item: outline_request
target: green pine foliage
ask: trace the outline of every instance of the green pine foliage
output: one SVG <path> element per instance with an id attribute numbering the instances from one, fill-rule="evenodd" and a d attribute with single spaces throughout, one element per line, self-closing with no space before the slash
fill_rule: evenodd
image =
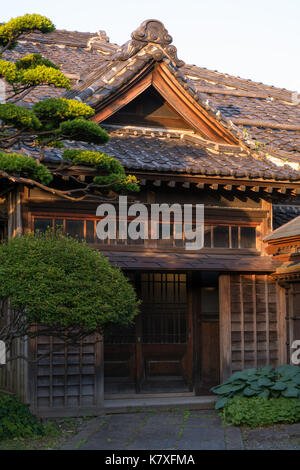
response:
<path id="1" fill-rule="evenodd" d="M 64 150 L 63 159 L 70 160 L 77 165 L 89 165 L 94 167 L 103 174 L 94 177 L 94 183 L 100 186 L 108 186 L 115 191 L 118 192 L 122 190 L 126 190 L 130 192 L 138 192 L 140 189 L 137 178 L 132 175 L 126 175 L 124 168 L 118 161 L 106 154 L 94 151 L 85 151 L 73 149 Z"/>
<path id="2" fill-rule="evenodd" d="M 12 103 L 5 103 L 0 105 L 0 120 L 4 123 L 12 126 L 18 129 L 31 129 L 38 130 L 41 126 L 41 122 L 33 111 L 17 105 Z"/>
<path id="3" fill-rule="evenodd" d="M 59 70 L 59 67 L 49 60 L 44 58 L 39 54 L 34 53 L 36 54 L 29 54 L 22 58 L 16 61 L 15 63 L 17 70 L 25 69 L 34 68 L 39 65 L 44 65 Z"/>
<path id="4" fill-rule="evenodd" d="M 95 114 L 95 111 L 89 106 L 76 100 L 60 98 L 54 99 L 46 99 L 37 103 L 33 107 L 33 111 L 42 123 L 46 124 L 50 122 L 56 124 L 57 124 L 66 120 L 70 120 L 78 118 L 82 118 L 87 119 L 91 117 Z M 108 141 L 108 135 L 107 138 Z"/>
<path id="5" fill-rule="evenodd" d="M 258 397 L 266 399 L 283 397 L 286 398 L 295 398 L 300 399 L 300 367 L 288 364 L 282 365 L 274 369 L 270 365 L 259 369 L 247 369 L 240 372 L 236 372 L 226 381 L 222 384 L 212 388 L 212 392 L 218 395 L 216 405 L 216 409 L 220 409 L 224 408 L 234 396 L 245 397 Z"/>
<path id="6" fill-rule="evenodd" d="M 99 170 L 105 171 L 109 173 L 112 172 L 116 173 L 125 174 L 123 166 L 116 160 L 112 157 L 106 154 L 95 151 L 85 151 L 74 149 L 69 149 L 64 151 L 63 158 L 67 160 L 71 160 L 74 164 L 78 165 L 82 164 L 86 165 L 90 165 L 94 167 Z"/>
<path id="7" fill-rule="evenodd" d="M 267 426 L 283 423 L 295 423 L 300 421 L 300 400 L 297 398 L 289 398 L 281 397 L 268 399 L 257 396 L 249 398 L 241 396 L 236 396 L 229 400 L 221 411 L 221 415 L 224 423 L 236 426 L 246 425 L 252 428 L 256 427 Z"/>
<path id="8" fill-rule="evenodd" d="M 46 167 L 43 157 L 45 147 L 63 148 L 65 140 L 90 143 L 101 145 L 107 143 L 109 139 L 108 133 L 96 123 L 90 120 L 95 114 L 95 110 L 89 106 L 76 100 L 63 98 L 47 99 L 37 102 L 30 110 L 16 103 L 22 100 L 34 89 L 42 85 L 70 90 L 70 82 L 55 64 L 38 54 L 29 54 L 13 62 L 6 61 L 1 58 L 1 54 L 5 48 L 13 48 L 22 34 L 37 31 L 47 33 L 54 30 L 53 22 L 42 16 L 33 14 L 13 19 L 4 24 L 0 25 L 0 75 L 9 85 L 8 103 L 0 104 L 0 150 L 3 150 L 0 160 L 0 169 L 9 172 L 29 175 L 34 180 L 48 184 L 53 181 Z M 65 166 L 68 170 L 70 159 L 74 164 L 92 166 L 100 173 L 93 179 L 96 186 L 105 186 L 107 192 L 109 184 L 114 191 L 139 191 L 138 180 L 132 175 L 127 176 L 122 165 L 113 158 L 101 152 L 76 152 L 67 156 L 64 153 L 63 158 L 69 160 Z M 23 142 L 30 143 L 42 152 L 38 166 L 33 160 L 30 166 L 26 157 L 7 152 L 12 146 Z M 64 169 L 63 160 L 59 170 Z M 8 157 L 13 160 L 8 164 Z"/>
<path id="9" fill-rule="evenodd" d="M 0 169 L 12 175 L 20 175 L 24 177 L 28 177 L 40 182 L 45 185 L 48 185 L 53 179 L 52 175 L 48 169 L 44 166 L 38 164 L 36 160 L 26 155 L 19 154 L 15 153 L 7 153 L 0 150 Z"/>
<path id="10" fill-rule="evenodd" d="M 54 31 L 55 27 L 53 23 L 47 18 L 43 16 L 36 14 L 25 14 L 25 15 L 12 19 L 6 23 L 0 25 L 0 46 L 5 46 L 9 44 L 9 48 L 12 49 L 16 46 L 17 40 L 22 34 L 27 33 L 34 31 L 39 31 L 45 34 Z"/>
<path id="11" fill-rule="evenodd" d="M 63 73 L 58 70 L 48 66 L 44 65 L 36 65 L 35 67 L 26 69 L 19 72 L 20 76 L 18 81 L 22 84 L 27 84 L 32 86 L 36 86 L 44 84 L 56 86 L 54 87 L 58 88 L 71 89 L 70 81 Z"/>
<path id="12" fill-rule="evenodd" d="M 11 307 L 15 310 L 22 313 L 26 308 L 26 319 L 29 327 L 34 324 L 45 325 L 55 331 L 59 328 L 68 329 L 72 331 L 80 330 L 89 334 L 99 331 L 112 324 L 125 325 L 130 325 L 138 311 L 139 304 L 134 289 L 120 269 L 111 266 L 106 258 L 98 251 L 94 250 L 83 242 L 64 236 L 60 233 L 49 231 L 44 234 L 27 234 L 19 238 L 11 239 L 4 244 L 0 245 L 0 300 L 9 299 Z"/>
<path id="13" fill-rule="evenodd" d="M 10 62 L 0 59 L 0 78 L 3 78 L 7 83 L 12 84 L 17 80 L 18 74 L 19 73 L 17 68 L 15 64 L 11 62 Z"/>
<path id="14" fill-rule="evenodd" d="M 65 139 L 87 142 L 87 143 L 102 144 L 107 143 L 109 139 L 107 132 L 94 122 L 81 119 L 75 119 L 73 120 L 65 121 L 60 124 L 57 134 L 61 134 Z"/>

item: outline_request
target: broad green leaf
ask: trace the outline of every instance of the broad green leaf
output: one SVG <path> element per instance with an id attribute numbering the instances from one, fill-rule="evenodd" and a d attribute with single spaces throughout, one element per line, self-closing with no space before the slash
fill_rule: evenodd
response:
<path id="1" fill-rule="evenodd" d="M 270 387 L 273 383 L 272 381 L 265 377 L 263 377 L 258 379 L 258 384 L 259 386 Z"/>
<path id="2" fill-rule="evenodd" d="M 264 398 L 268 398 L 270 394 L 269 390 L 266 389 L 264 390 L 258 394 L 258 396 Z"/>
<path id="3" fill-rule="evenodd" d="M 286 397 L 287 398 L 294 398 L 298 397 L 299 393 L 299 390 L 295 388 L 286 388 L 288 389 L 282 392 L 282 396 Z"/>
<path id="4" fill-rule="evenodd" d="M 226 397 L 218 397 L 217 401 L 216 402 L 215 409 L 217 410 L 222 408 L 227 404 L 228 400 L 228 398 Z"/>
<path id="5" fill-rule="evenodd" d="M 285 383 L 279 381 L 277 382 L 271 387 L 270 386 L 271 390 L 279 391 L 282 391 L 286 389 L 288 385 Z"/>
<path id="6" fill-rule="evenodd" d="M 244 389 L 243 394 L 245 396 L 249 396 L 247 397 L 253 396 L 257 394 L 257 391 L 254 390 L 250 387 L 248 387 Z"/>

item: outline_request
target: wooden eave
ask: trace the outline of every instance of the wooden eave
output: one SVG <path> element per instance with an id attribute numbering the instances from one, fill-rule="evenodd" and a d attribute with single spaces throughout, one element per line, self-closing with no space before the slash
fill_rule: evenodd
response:
<path id="1" fill-rule="evenodd" d="M 271 253 L 275 251 L 275 249 L 283 247 L 298 245 L 300 246 L 300 233 L 298 234 L 293 236 L 287 237 L 285 237 L 269 240 L 264 241 L 269 245 L 267 249 L 269 253 Z"/>
<path id="2" fill-rule="evenodd" d="M 134 170 L 126 169 L 126 173 L 134 174 L 141 180 L 149 182 L 168 182 L 173 181 L 176 183 L 185 183 L 195 184 L 214 185 L 219 187 L 226 186 L 233 186 L 238 187 L 239 190 L 244 191 L 248 188 L 253 190 L 256 188 L 264 189 L 263 188 L 269 189 L 281 191 L 282 196 L 286 192 L 281 190 L 285 189 L 291 191 L 298 195 L 300 194 L 300 180 L 295 181 L 285 180 L 280 181 L 276 180 L 267 180 L 251 178 L 238 178 L 214 176 L 207 176 L 200 174 L 180 173 L 158 172 Z M 93 167 L 73 165 L 70 169 L 63 171 L 65 172 L 60 171 L 59 174 L 71 175 L 81 175 L 87 177 L 93 177 L 99 173 Z M 55 165 L 50 167 L 55 171 Z M 210 189 L 218 189 L 217 187 Z"/>
<path id="3" fill-rule="evenodd" d="M 238 145 L 238 140 L 215 119 L 201 106 L 197 103 L 183 86 L 179 82 L 167 66 L 163 63 L 157 63 L 153 62 L 148 65 L 128 82 L 122 86 L 111 96 L 106 100 L 101 101 L 95 108 L 97 114 L 92 118 L 96 123 L 101 123 L 135 98 L 152 85 L 175 111 L 178 114 L 197 132 L 205 138 L 211 141 L 233 145 Z"/>

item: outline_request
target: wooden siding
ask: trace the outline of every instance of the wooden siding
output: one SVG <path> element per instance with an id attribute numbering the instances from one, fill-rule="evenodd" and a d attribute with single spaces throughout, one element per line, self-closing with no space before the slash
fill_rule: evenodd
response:
<path id="1" fill-rule="evenodd" d="M 277 295 L 276 284 L 268 275 L 243 274 L 239 275 L 224 275 L 220 277 L 220 314 L 221 348 L 221 380 L 228 378 L 233 372 L 249 368 L 257 368 L 269 365 L 274 367 L 283 362 L 279 329 L 281 322 L 280 310 L 277 303 Z"/>
<path id="2" fill-rule="evenodd" d="M 39 359 L 32 368 L 31 397 L 32 410 L 38 415 L 45 416 L 65 416 L 91 414 L 100 411 L 103 404 L 102 355 L 102 342 L 100 338 L 91 337 L 87 338 L 77 347 L 67 346 L 59 339 L 51 337 L 40 336 L 30 341 L 32 359 Z"/>
<path id="3" fill-rule="evenodd" d="M 287 320 L 287 330 L 286 332 L 287 336 L 286 347 L 285 351 L 287 356 L 287 362 L 290 362 L 292 353 L 296 351 L 292 349 L 292 345 L 295 340 L 300 340 L 300 282 L 290 282 L 287 292 L 288 298 Z M 282 290 L 286 292 L 286 289 L 282 288 Z"/>
<path id="4" fill-rule="evenodd" d="M 13 344 L 11 350 L 7 355 L 8 360 L 6 365 L 0 367 L 0 389 L 4 391 L 16 394 L 24 401 L 28 401 L 28 362 L 23 358 L 27 358 L 28 344 L 27 339 L 16 339 Z M 21 201 L 21 194 L 22 188 L 18 187 L 14 192 L 9 193 L 7 200 L 7 212 L 8 214 L 7 229 L 8 238 L 13 238 L 22 234 Z M 7 304 L 7 314 L 8 316 L 12 314 Z M 9 358 L 17 358 L 14 360 L 9 360 Z"/>

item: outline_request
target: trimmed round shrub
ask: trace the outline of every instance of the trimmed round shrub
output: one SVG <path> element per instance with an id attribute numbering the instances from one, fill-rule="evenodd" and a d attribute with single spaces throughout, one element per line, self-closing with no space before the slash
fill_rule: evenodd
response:
<path id="1" fill-rule="evenodd" d="M 16 311 L 26 314 L 28 324 L 38 324 L 61 329 L 79 329 L 86 333 L 102 332 L 105 327 L 114 324 L 129 326 L 138 312 L 138 305 L 135 290 L 120 269 L 111 266 L 109 262 L 100 252 L 93 249 L 83 242 L 64 236 L 60 233 L 49 231 L 44 234 L 27 234 L 21 237 L 10 240 L 0 246 L 0 299 L 9 299 L 11 307 Z"/>

